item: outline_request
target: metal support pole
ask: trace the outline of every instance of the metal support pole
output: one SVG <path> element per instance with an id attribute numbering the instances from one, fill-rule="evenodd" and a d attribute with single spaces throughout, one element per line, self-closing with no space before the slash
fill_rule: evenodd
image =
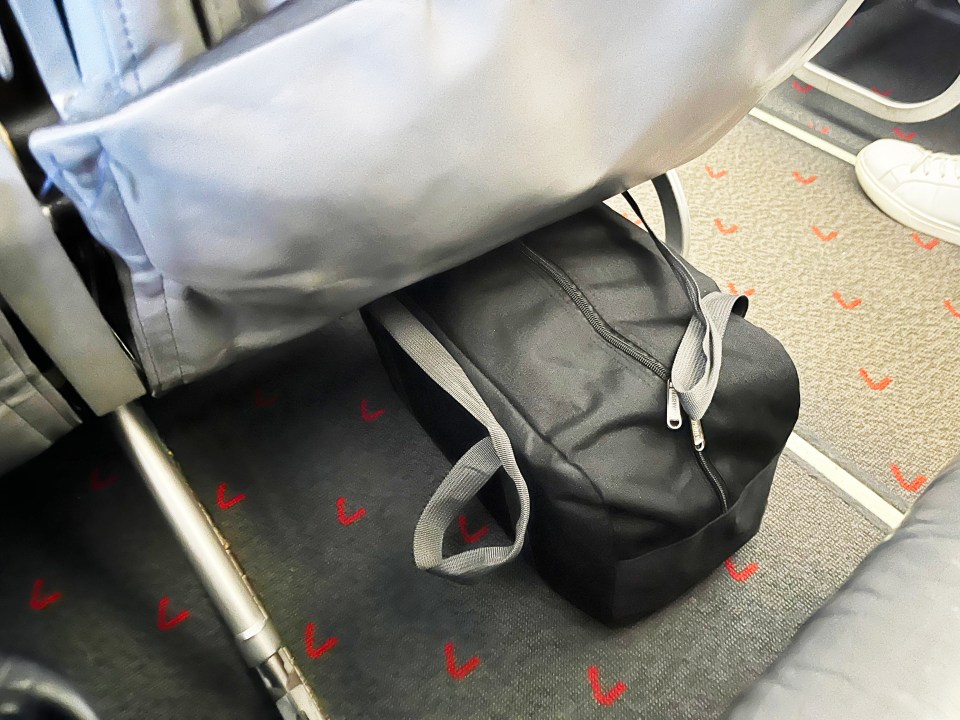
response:
<path id="1" fill-rule="evenodd" d="M 653 178 L 652 182 L 660 203 L 664 220 L 664 241 L 681 256 L 685 255 L 689 248 L 690 229 L 692 225 L 690 217 L 689 205 L 685 195 L 679 175 L 676 170 L 670 170 L 664 174 Z"/>
<path id="2" fill-rule="evenodd" d="M 182 472 L 141 407 L 136 402 L 120 407 L 114 414 L 119 437 L 177 537 L 207 592 L 233 636 L 244 659 L 260 676 L 284 720 L 328 720 L 329 716 L 322 710 L 289 651 L 284 647 L 267 613 L 210 517 L 191 490 Z"/>

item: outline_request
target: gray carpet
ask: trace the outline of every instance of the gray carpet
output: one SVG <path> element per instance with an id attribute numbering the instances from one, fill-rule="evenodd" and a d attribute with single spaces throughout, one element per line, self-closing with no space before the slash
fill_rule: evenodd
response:
<path id="1" fill-rule="evenodd" d="M 788 642 L 794 630 L 841 582 L 882 534 L 788 459 L 783 461 L 760 535 L 688 596 L 633 628 L 612 631 L 585 617 L 546 588 L 523 562 L 473 587 L 458 586 L 415 570 L 409 549 L 417 514 L 448 466 L 390 389 L 357 318 L 353 317 L 312 337 L 177 392 L 150 408 L 159 426 L 241 560 L 308 676 L 338 718 L 715 718 Z M 3 547 L 23 549 L 6 555 L 0 579 L 0 647 L 29 651 L 75 680 L 107 718 L 268 718 L 182 558 L 140 485 L 101 434 L 85 431 L 16 474 L 0 513 Z M 42 595 L 62 591 L 62 598 L 39 611 L 29 606 L 32 582 L 43 577 Z M 157 628 L 158 599 L 170 597 L 166 619 L 188 609 L 190 616 L 165 632 Z M 313 648 L 330 648 L 316 659 L 308 656 L 304 636 L 309 622 L 314 624 Z M 472 532 L 491 523 L 479 507 L 468 513 Z M 349 525 L 338 520 L 337 501 L 343 497 L 345 521 L 361 511 Z M 364 399 L 370 423 L 360 417 Z"/>
<path id="2" fill-rule="evenodd" d="M 853 167 L 749 117 L 704 156 L 680 170 L 694 218 L 690 259 L 727 289 L 730 282 L 740 291 L 753 292 L 748 317 L 781 339 L 800 371 L 802 399 L 799 433 L 902 509 L 907 507 L 936 472 L 960 452 L 960 424 L 956 421 L 960 398 L 956 356 L 960 341 L 960 271 L 960 247 L 941 242 L 926 250 L 917 243 L 933 244 L 932 237 L 918 237 L 876 209 L 859 189 Z M 648 207 L 655 201 L 644 191 Z"/>

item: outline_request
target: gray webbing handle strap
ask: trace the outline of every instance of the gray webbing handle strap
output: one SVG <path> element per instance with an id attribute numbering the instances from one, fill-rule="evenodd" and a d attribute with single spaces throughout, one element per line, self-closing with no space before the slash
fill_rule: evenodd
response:
<path id="1" fill-rule="evenodd" d="M 367 308 L 381 325 L 428 376 L 449 394 L 488 430 L 489 435 L 467 451 L 446 476 L 426 506 L 417 524 L 414 535 L 414 557 L 417 567 L 448 578 L 462 581 L 476 578 L 514 559 L 522 548 L 530 514 L 530 501 L 527 485 L 518 467 L 509 438 L 458 363 L 434 336 L 394 297 L 386 297 L 373 303 Z M 444 533 L 451 522 L 501 466 L 513 482 L 518 495 L 520 512 L 515 529 L 515 542 L 510 546 L 483 547 L 471 549 L 445 558 L 442 551 Z"/>
<path id="2" fill-rule="evenodd" d="M 702 419 L 711 402 L 717 386 L 721 366 L 723 337 L 731 315 L 734 311 L 742 316 L 746 311 L 748 301 L 746 296 L 729 294 L 715 291 L 702 296 L 696 280 L 686 267 L 665 244 L 657 240 L 657 246 L 685 288 L 694 311 L 677 351 L 671 370 L 671 381 L 687 414 L 694 420 Z"/>
<path id="3" fill-rule="evenodd" d="M 722 358 L 723 337 L 730 317 L 733 312 L 743 315 L 747 301 L 745 296 L 736 296 L 715 291 L 699 299 L 702 318 L 696 315 L 690 321 L 675 357 L 671 375 L 671 380 L 685 410 L 692 419 L 699 420 L 704 416 L 711 402 L 717 386 Z M 743 309 L 738 308 L 738 302 Z"/>
<path id="4" fill-rule="evenodd" d="M 675 170 L 670 172 L 652 180 L 663 210 L 666 230 L 668 235 L 667 242 L 661 241 L 644 220 L 644 222 L 659 251 L 681 283 L 694 311 L 677 351 L 672 367 L 671 381 L 688 416 L 696 421 L 702 419 L 711 402 L 717 386 L 722 360 L 722 346 L 723 338 L 731 313 L 742 316 L 746 313 L 748 302 L 746 296 L 729 294 L 716 291 L 702 295 L 696 279 L 670 246 L 670 233 L 685 233 L 687 228 L 686 206 Z M 643 219 L 636 202 L 629 193 L 624 193 L 636 213 Z M 686 244 L 683 237 L 676 241 L 681 248 Z"/>

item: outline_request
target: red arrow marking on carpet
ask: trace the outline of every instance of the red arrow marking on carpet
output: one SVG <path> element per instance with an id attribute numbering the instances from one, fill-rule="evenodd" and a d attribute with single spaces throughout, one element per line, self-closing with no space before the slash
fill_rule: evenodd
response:
<path id="1" fill-rule="evenodd" d="M 759 569 L 757 564 L 753 562 L 748 563 L 742 570 L 737 570 L 731 557 L 725 560 L 724 564 L 731 578 L 738 582 L 746 582 Z"/>
<path id="2" fill-rule="evenodd" d="M 832 292 L 834 299 L 845 309 L 850 310 L 856 308 L 862 304 L 862 298 L 855 298 L 849 301 L 845 301 L 840 292 L 836 290 Z"/>
<path id="3" fill-rule="evenodd" d="M 923 475 L 918 475 L 911 481 L 906 480 L 899 466 L 891 463 L 891 470 L 895 478 L 902 487 L 909 492 L 915 492 L 926 483 L 928 478 Z"/>
<path id="4" fill-rule="evenodd" d="M 486 524 L 475 531 L 471 533 L 468 529 L 467 520 L 467 516 L 464 514 L 460 514 L 458 520 L 460 532 L 466 542 L 472 544 L 477 542 L 487 535 L 489 532 L 489 528 Z"/>
<path id="5" fill-rule="evenodd" d="M 62 593 L 58 591 L 45 595 L 43 593 L 44 580 L 38 577 L 33 584 L 29 604 L 33 610 L 40 611 L 44 609 L 62 598 Z"/>
<path id="6" fill-rule="evenodd" d="M 824 234 L 822 230 L 815 225 L 814 224 L 811 228 L 815 235 L 821 240 L 825 242 L 831 241 L 835 239 L 838 235 L 838 231 L 831 231 L 828 233 Z"/>
<path id="7" fill-rule="evenodd" d="M 360 401 L 360 411 L 362 419 L 367 423 L 371 423 L 376 421 L 385 413 L 385 409 L 369 410 L 368 401 L 365 399 Z"/>
<path id="8" fill-rule="evenodd" d="M 228 483 L 222 483 L 218 486 L 217 495 L 217 504 L 220 509 L 226 510 L 232 507 L 247 498 L 246 493 L 239 493 L 231 498 L 227 499 L 226 496 L 226 492 L 228 487 Z"/>
<path id="9" fill-rule="evenodd" d="M 309 658 L 317 659 L 337 645 L 339 638 L 331 636 L 327 638 L 319 647 L 316 643 L 316 626 L 314 622 L 310 622 L 305 626 L 304 637 L 305 650 Z"/>
<path id="10" fill-rule="evenodd" d="M 893 133 L 900 139 L 905 141 L 909 141 L 913 140 L 916 136 L 916 132 L 906 132 L 897 127 L 893 129 Z"/>
<path id="11" fill-rule="evenodd" d="M 446 669 L 449 675 L 454 679 L 459 681 L 465 678 L 469 675 L 480 665 L 480 657 L 474 656 L 461 665 L 457 665 L 454 642 L 447 642 L 444 649 L 446 661 Z"/>
<path id="12" fill-rule="evenodd" d="M 728 288 L 731 294 L 736 295 L 741 294 L 749 297 L 755 295 L 755 288 L 750 288 L 740 293 L 737 288 L 733 282 L 728 282 Z"/>
<path id="13" fill-rule="evenodd" d="M 868 373 L 865 368 L 860 368 L 859 371 L 860 375 L 870 388 L 877 391 L 885 390 L 892 382 L 892 378 L 888 377 L 885 377 L 880 380 L 875 382 Z"/>
<path id="14" fill-rule="evenodd" d="M 916 244 L 920 247 L 926 250 L 931 250 L 936 247 L 940 243 L 939 239 L 933 238 L 928 242 L 924 242 L 918 233 L 913 233 L 911 237 Z"/>
<path id="15" fill-rule="evenodd" d="M 185 609 L 172 618 L 168 617 L 168 607 L 170 602 L 170 598 L 166 596 L 160 599 L 157 620 L 157 625 L 160 630 L 165 631 L 169 630 L 186 620 L 190 615 L 190 611 Z"/>
<path id="16" fill-rule="evenodd" d="M 799 171 L 793 171 L 793 176 L 797 181 L 803 185 L 808 185 L 812 183 L 817 180 L 818 176 L 813 175 L 806 177 L 802 176 Z"/>
<path id="17" fill-rule="evenodd" d="M 106 476 L 103 476 L 101 469 L 98 468 L 91 471 L 89 481 L 91 488 L 97 491 L 103 490 L 116 483 L 118 477 L 116 473 L 112 473 Z"/>
<path id="18" fill-rule="evenodd" d="M 343 497 L 339 497 L 336 503 L 338 520 L 343 526 L 348 526 L 358 521 L 365 516 L 366 512 L 365 507 L 359 507 L 356 511 L 349 515 L 346 514 L 346 499 Z"/>
<path id="19" fill-rule="evenodd" d="M 799 92 L 805 94 L 809 92 L 813 87 L 812 85 L 803 84 L 797 80 L 793 80 L 792 83 L 793 88 Z"/>
<path id="20" fill-rule="evenodd" d="M 605 706 L 612 705 L 627 689 L 626 684 L 621 681 L 617 681 L 608 691 L 604 691 L 600 682 L 599 671 L 595 665 L 590 665 L 587 670 L 587 675 L 594 697 L 598 704 Z"/>
<path id="21" fill-rule="evenodd" d="M 723 177 L 727 175 L 729 171 L 725 170 L 714 171 L 709 165 L 705 165 L 704 168 L 707 173 L 711 178 L 718 179 Z"/>
<path id="22" fill-rule="evenodd" d="M 714 221 L 715 226 L 722 234 L 727 235 L 735 233 L 741 228 L 737 225 L 724 226 L 722 222 L 718 217 Z"/>
<path id="23" fill-rule="evenodd" d="M 884 90 L 879 89 L 877 86 L 870 86 L 870 90 L 876 94 L 886 97 L 890 97 L 892 94 L 892 89 Z"/>
<path id="24" fill-rule="evenodd" d="M 955 317 L 960 318 L 960 311 L 953 304 L 950 299 L 944 299 L 943 303 L 947 310 Z"/>
<path id="25" fill-rule="evenodd" d="M 255 390 L 254 401 L 255 405 L 260 408 L 266 408 L 274 406 L 278 401 L 278 396 L 276 393 L 270 394 L 265 394 L 262 389 L 259 388 Z"/>

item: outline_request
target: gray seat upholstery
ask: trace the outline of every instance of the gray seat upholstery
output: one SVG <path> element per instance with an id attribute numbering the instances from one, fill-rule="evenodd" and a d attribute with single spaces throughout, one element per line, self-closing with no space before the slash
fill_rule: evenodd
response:
<path id="1" fill-rule="evenodd" d="M 77 416 L 30 360 L 8 322 L 0 312 L 0 475 L 47 448 L 58 438 L 79 423 Z"/>
<path id="2" fill-rule="evenodd" d="M 92 413 L 103 416 L 150 391 L 157 394 L 206 375 L 245 355 L 305 335 L 346 312 L 682 164 L 721 137 L 758 99 L 833 35 L 859 0 L 722 0 L 707 15 L 693 7 L 660 15 L 657 1 L 607 5 L 590 2 L 485 3 L 324 0 L 133 0 L 105 4 L 96 0 L 8 0 L 23 43 L 10 43 L 6 73 L 20 82 L 35 71 L 62 122 L 30 133 L 29 151 L 115 260 L 137 364 L 132 361 L 108 324 L 77 273 L 21 171 L 28 149 L 0 141 L 0 299 Z M 48 407 L 53 429 L 38 432 L 10 408 L 0 412 L 0 438 L 14 451 L 0 452 L 0 473 L 40 451 L 68 429 Z M 8 362 L 15 377 L 5 386 L 16 400 L 30 388 Z M 653 15 L 662 23 L 643 43 L 635 35 Z M 582 72 L 587 55 L 604 76 Z"/>
<path id="3" fill-rule="evenodd" d="M 786 651 L 732 707 L 727 720 L 814 718 L 818 720 L 936 719 L 960 718 L 960 503 L 960 458 L 956 459 L 917 501 L 900 528 L 881 544 L 864 561 L 834 597 L 807 621 Z"/>
<path id="4" fill-rule="evenodd" d="M 101 415 L 145 393 L 135 369 L 100 312 L 27 185 L 12 149 L 0 142 L 0 305 L 5 309 L 0 311 L 0 476 L 40 452 L 80 423 L 80 418 L 31 359 L 3 312 L 14 314 L 92 410 Z"/>
<path id="5" fill-rule="evenodd" d="M 144 388 L 133 365 L 97 306 L 57 238 L 49 221 L 24 179 L 17 158 L 8 146 L 0 143 L 0 296 L 87 404 L 99 416 L 145 393 Z M 11 331 L 8 335 L 11 348 L 15 340 Z"/>
<path id="6" fill-rule="evenodd" d="M 299 337 L 376 298 L 458 264 L 691 160 L 716 141 L 766 93 L 808 56 L 844 7 L 844 0 L 713 0 L 709 13 L 680 3 L 664 14 L 661 2 L 489 2 L 291 1 L 174 70 L 167 53 L 136 52 L 154 37 L 178 59 L 202 50 L 188 0 L 175 2 L 179 20 L 152 12 L 153 0 L 127 2 L 122 18 L 137 19 L 134 41 L 110 5 L 92 0 L 66 0 L 66 12 L 86 19 L 59 30 L 60 65 L 76 77 L 63 94 L 63 123 L 34 131 L 29 147 L 49 178 L 68 196 L 97 240 L 120 260 L 130 325 L 149 388 L 156 395 L 215 371 L 244 355 Z M 212 1 L 227 28 L 241 27 L 246 14 L 236 0 Z M 54 0 L 15 0 L 28 20 Z M 604 73 L 584 73 L 585 57 Z M 110 34 L 107 53 L 97 32 Z"/>

